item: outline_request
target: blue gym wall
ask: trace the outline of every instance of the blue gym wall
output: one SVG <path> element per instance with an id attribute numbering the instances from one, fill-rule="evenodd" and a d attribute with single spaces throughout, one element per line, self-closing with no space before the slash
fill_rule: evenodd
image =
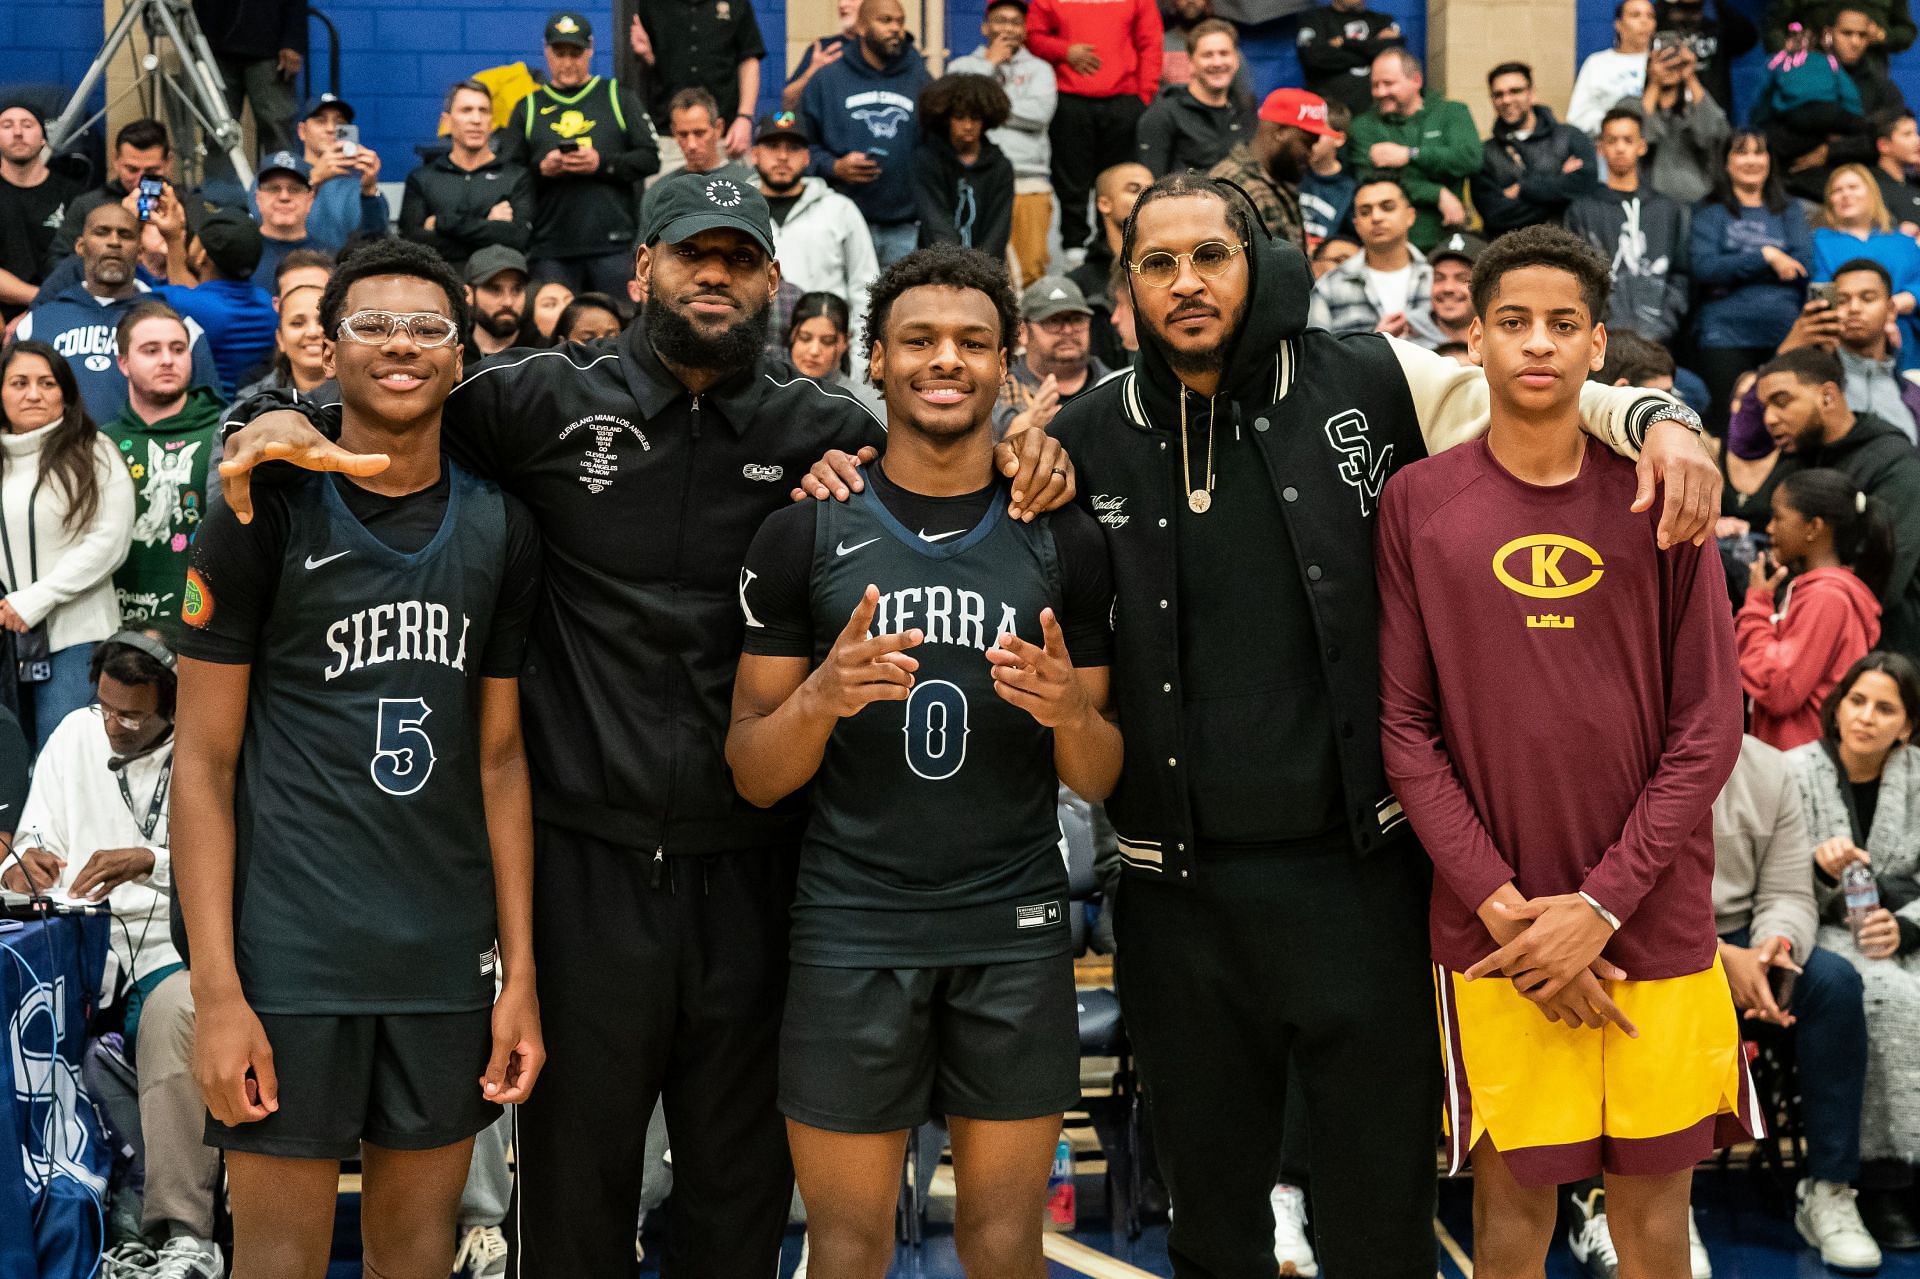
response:
<path id="1" fill-rule="evenodd" d="M 431 140 L 444 87 L 477 69 L 524 58 L 537 65 L 541 27 L 557 0 L 319 0 L 318 5 L 340 30 L 343 93 L 359 110 L 364 139 L 387 159 L 387 180 L 398 181 L 411 166 L 414 145 Z M 88 3 L 51 4 L 0 0 L 0 86 L 77 82 L 101 41 L 100 8 Z M 1291 20 L 1283 20 L 1248 31 L 1246 50 L 1257 92 L 1300 81 Z M 1612 0 L 1578 0 L 1578 57 L 1611 44 Z M 949 42 L 956 55 L 969 52 L 976 42 L 985 0 L 953 0 L 946 13 Z M 1425 52 L 1426 0 L 1373 0 L 1374 6 L 1397 17 L 1415 52 Z M 754 0 L 773 64 L 785 58 L 785 0 Z M 599 31 L 596 70 L 609 71 L 616 33 L 610 30 L 612 5 L 601 0 L 583 6 Z M 1893 72 L 1910 102 L 1920 107 L 1920 48 L 1894 59 Z M 1763 61 L 1756 51 L 1736 66 L 1736 88 L 1743 101 L 1749 98 Z M 774 104 L 785 71 L 770 64 L 763 78 L 762 110 Z M 312 54 L 324 59 L 325 39 L 317 22 L 313 31 Z M 1763 0 L 1733 0 L 1758 19 Z"/>

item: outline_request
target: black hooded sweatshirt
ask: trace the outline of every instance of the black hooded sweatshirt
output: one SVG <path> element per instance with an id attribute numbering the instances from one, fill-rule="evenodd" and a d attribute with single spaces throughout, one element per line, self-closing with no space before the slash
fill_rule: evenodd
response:
<path id="1" fill-rule="evenodd" d="M 914 177 L 920 248 L 949 243 L 979 250 L 995 257 L 1004 257 L 1009 240 L 1015 191 L 1015 175 L 1011 162 L 992 141 L 983 141 L 978 159 L 971 165 L 964 163 L 947 138 L 923 135 L 915 146 Z"/>
<path id="2" fill-rule="evenodd" d="M 1186 877 L 1192 855 L 1377 843 L 1384 828 L 1375 809 L 1387 792 L 1379 761 L 1370 514 L 1379 489 L 1368 474 L 1344 480 L 1337 464 L 1373 430 L 1388 447 L 1375 455 L 1378 473 L 1425 454 L 1406 385 L 1384 338 L 1345 341 L 1306 328 L 1310 274 L 1297 248 L 1255 236 L 1248 299 L 1217 395 L 1205 399 L 1185 390 L 1155 343 L 1145 342 L 1132 369 L 1077 398 L 1052 425 L 1077 462 L 1082 499 L 1107 529 L 1117 586 L 1115 696 L 1128 733 L 1127 762 L 1109 808 L 1129 867 L 1174 879 Z M 1322 371 L 1339 394 L 1361 390 L 1355 442 L 1330 443 Z M 1207 513 L 1190 512 L 1187 491 L 1204 486 L 1210 444 L 1215 479 Z M 1294 378 L 1305 356 L 1313 359 L 1313 386 Z M 1189 447 L 1180 447 L 1183 405 Z"/>

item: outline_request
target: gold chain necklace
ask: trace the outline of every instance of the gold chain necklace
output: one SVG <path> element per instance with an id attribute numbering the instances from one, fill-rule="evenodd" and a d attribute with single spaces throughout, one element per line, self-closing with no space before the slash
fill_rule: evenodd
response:
<path id="1" fill-rule="evenodd" d="M 1214 466 L 1214 427 L 1213 414 L 1209 415 L 1208 438 L 1204 487 L 1191 487 L 1191 465 L 1185 388 L 1181 388 L 1180 400 L 1183 472 L 1183 484 L 1188 487 L 1187 500 L 1190 510 L 1196 514 L 1206 513 L 1211 507 L 1215 475 Z"/>

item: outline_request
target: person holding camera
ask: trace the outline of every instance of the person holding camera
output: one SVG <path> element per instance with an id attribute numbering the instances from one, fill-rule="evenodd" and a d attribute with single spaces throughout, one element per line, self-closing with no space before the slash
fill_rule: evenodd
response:
<path id="1" fill-rule="evenodd" d="M 37 753 L 66 715 L 94 699 L 88 668 L 94 644 L 119 629 L 119 607 L 111 575 L 128 554 L 134 514 L 134 483 L 111 442 L 96 429 L 67 360 L 45 342 L 25 338 L 0 353 L 0 572 L 4 572 L 5 597 L 0 599 L 0 627 L 6 631 L 19 682 L 20 718 Z"/>
<path id="2" fill-rule="evenodd" d="M 378 186 L 381 163 L 377 152 L 359 142 L 353 106 L 333 93 L 322 93 L 306 104 L 296 130 L 302 144 L 314 198 L 308 218 L 308 235 L 323 249 L 337 254 L 354 234 L 385 235 L 391 214 Z"/>

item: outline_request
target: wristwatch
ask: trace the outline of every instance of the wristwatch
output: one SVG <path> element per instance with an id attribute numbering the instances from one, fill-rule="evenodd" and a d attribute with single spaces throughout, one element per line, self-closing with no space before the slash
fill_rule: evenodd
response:
<path id="1" fill-rule="evenodd" d="M 1642 439 L 1646 430 L 1659 421 L 1674 421 L 1697 434 L 1705 434 L 1705 425 L 1696 411 L 1682 403 L 1673 402 L 1660 404 L 1646 415 L 1642 432 Z"/>

